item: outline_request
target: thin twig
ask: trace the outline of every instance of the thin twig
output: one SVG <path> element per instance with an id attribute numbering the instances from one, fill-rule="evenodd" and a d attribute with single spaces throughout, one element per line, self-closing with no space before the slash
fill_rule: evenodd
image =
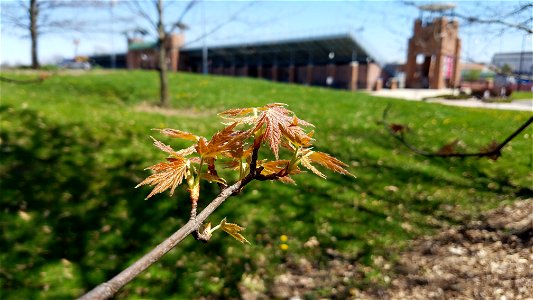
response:
<path id="1" fill-rule="evenodd" d="M 389 103 L 383 112 L 382 119 L 382 123 L 387 132 L 393 137 L 413 152 L 420 155 L 428 157 L 496 157 L 500 157 L 502 148 L 506 146 L 508 143 L 533 122 L 533 117 L 531 117 L 522 125 L 517 129 L 502 142 L 496 145 L 487 151 L 483 151 L 472 153 L 463 153 L 457 152 L 445 153 L 431 152 L 424 150 L 418 148 L 408 142 L 405 138 L 403 131 L 398 134 L 395 132 L 387 122 L 387 116 L 391 106 Z"/>
<path id="2" fill-rule="evenodd" d="M 184 47 L 190 44 L 192 44 L 205 38 L 213 34 L 228 24 L 236 20 L 239 14 L 240 14 L 251 6 L 255 4 L 257 2 L 250 2 L 237 11 L 224 21 L 220 23 L 207 32 L 194 39 L 183 44 L 182 47 Z"/>
<path id="3" fill-rule="evenodd" d="M 253 179 L 246 180 L 245 178 L 222 191 L 201 213 L 197 215 L 195 221 L 190 220 L 181 228 L 145 255 L 130 266 L 108 281 L 99 285 L 81 297 L 80 300 L 98 299 L 107 299 L 113 297 L 116 292 L 161 258 L 161 257 L 172 249 L 186 237 L 198 229 L 200 224 L 206 220 L 226 199 L 235 194 L 236 191 L 240 191 L 244 186 Z"/>
<path id="4" fill-rule="evenodd" d="M 521 5 L 516 9 L 506 14 L 498 16 L 490 15 L 492 16 L 484 18 L 471 15 L 465 15 L 455 12 L 454 11 L 453 16 L 461 19 L 471 24 L 498 25 L 502 26 L 506 28 L 510 28 L 520 30 L 528 34 L 532 34 L 533 30 L 529 24 L 523 24 L 523 22 L 514 23 L 516 20 L 518 15 L 524 11 L 529 10 L 533 5 L 533 4 L 529 3 Z M 413 1 L 401 1 L 405 5 L 410 6 L 418 8 L 420 3 Z M 513 18 L 512 22 L 506 21 L 505 18 Z"/>
<path id="5" fill-rule="evenodd" d="M 115 293 L 145 270 L 150 266 L 156 262 L 165 254 L 173 248 L 187 236 L 193 234 L 196 238 L 205 242 L 210 238 L 206 236 L 204 240 L 204 232 L 198 232 L 203 222 L 229 197 L 239 194 L 242 189 L 249 183 L 255 179 L 260 180 L 274 180 L 284 176 L 280 173 L 273 174 L 266 176 L 260 174 L 263 169 L 263 166 L 257 167 L 258 154 L 261 143 L 261 138 L 254 140 L 254 147 L 250 163 L 250 171 L 243 179 L 228 187 L 222 190 L 220 194 L 205 208 L 193 219 L 192 218 L 182 227 L 168 238 L 127 268 L 107 282 L 101 284 L 78 299 L 80 300 L 97 299 L 107 299 L 113 297 Z"/>
<path id="6" fill-rule="evenodd" d="M 215 160 L 214 158 L 207 160 L 208 168 L 208 173 L 216 177 L 219 177 L 215 165 Z M 218 185 L 221 191 L 227 188 L 227 184 L 224 182 L 217 182 Z"/>

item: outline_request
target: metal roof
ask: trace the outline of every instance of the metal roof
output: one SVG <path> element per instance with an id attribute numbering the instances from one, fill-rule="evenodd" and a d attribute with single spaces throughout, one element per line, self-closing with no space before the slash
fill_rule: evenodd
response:
<path id="1" fill-rule="evenodd" d="M 447 10 L 451 10 L 455 8 L 456 8 L 456 4 L 452 3 L 430 3 L 432 4 L 419 5 L 417 6 L 420 10 L 434 12 L 443 12 Z"/>
<path id="2" fill-rule="evenodd" d="M 239 43 L 224 45 L 210 46 L 208 49 L 208 56 L 213 66 L 232 65 L 238 66 L 243 65 L 298 65 L 317 64 L 317 65 L 333 63 L 338 64 L 344 64 L 356 61 L 363 63 L 370 61 L 380 63 L 374 54 L 367 51 L 367 45 L 363 45 L 357 41 L 353 35 L 349 33 L 337 34 L 302 38 L 297 38 L 249 43 Z M 185 48 L 180 51 L 184 58 L 188 60 L 190 64 L 201 64 L 202 58 L 202 47 L 195 47 L 193 48 Z"/>
<path id="3" fill-rule="evenodd" d="M 133 42 L 128 45 L 128 50 L 141 50 L 152 49 L 156 48 L 157 44 L 157 42 Z"/>

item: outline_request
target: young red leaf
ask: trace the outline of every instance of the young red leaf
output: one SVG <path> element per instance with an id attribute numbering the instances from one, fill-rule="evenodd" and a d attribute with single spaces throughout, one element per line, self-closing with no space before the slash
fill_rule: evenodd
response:
<path id="1" fill-rule="evenodd" d="M 293 124 L 287 127 L 281 127 L 280 125 L 280 129 L 284 137 L 291 142 L 296 145 L 302 147 L 309 147 L 311 144 L 312 138 L 303 131 L 303 129 Z"/>
<path id="2" fill-rule="evenodd" d="M 164 128 L 166 129 L 155 129 L 153 130 L 157 130 L 163 134 L 164 134 L 171 137 L 176 138 L 193 141 L 197 141 L 199 138 L 199 136 L 197 136 L 188 132 L 178 130 L 169 128 Z"/>
<path id="3" fill-rule="evenodd" d="M 301 128 L 294 124 L 295 122 L 295 118 L 292 112 L 277 104 L 269 106 L 264 110 L 261 113 L 256 122 L 254 132 L 256 132 L 264 126 L 264 138 L 269 144 L 272 151 L 277 159 L 279 158 L 279 147 L 281 143 L 281 137 L 285 135 L 288 139 L 305 141 L 308 137 Z M 310 123 L 297 119 L 299 124 L 313 126 Z"/>
<path id="4" fill-rule="evenodd" d="M 218 114 L 219 115 L 223 117 L 232 117 L 243 116 L 251 113 L 255 110 L 252 108 L 238 108 L 236 109 L 232 109 L 224 111 Z"/>
<path id="5" fill-rule="evenodd" d="M 410 129 L 406 126 L 401 124 L 390 124 L 389 127 L 394 133 L 400 133 L 408 131 Z"/>
<path id="6" fill-rule="evenodd" d="M 259 165 L 263 167 L 261 174 L 266 175 L 274 174 L 286 169 L 290 162 L 289 160 L 278 160 L 276 161 L 268 161 L 263 163 L 263 162 L 259 163 Z"/>
<path id="7" fill-rule="evenodd" d="M 155 138 L 151 137 L 153 141 L 154 146 L 155 146 L 161 150 L 167 153 L 172 155 L 176 155 L 177 153 L 173 148 L 165 144 L 160 141 L 156 140 Z"/>
<path id="8" fill-rule="evenodd" d="M 201 156 L 205 158 L 212 157 L 210 158 L 215 158 L 220 155 L 226 154 L 226 152 L 233 151 L 237 151 L 239 147 L 244 147 L 244 141 L 249 135 L 251 131 L 236 131 L 232 130 L 239 124 L 236 122 L 213 135 L 210 141 L 205 141 L 207 140 L 201 138 L 196 149 Z"/>
<path id="9" fill-rule="evenodd" d="M 225 218 L 221 221 L 220 226 L 220 228 L 224 231 L 231 235 L 234 238 L 242 243 L 246 243 L 250 244 L 250 242 L 241 234 L 239 232 L 244 230 L 245 228 L 233 223 L 228 223 L 226 222 L 226 218 Z"/>
<path id="10" fill-rule="evenodd" d="M 216 175 L 211 174 L 207 173 L 202 173 L 201 178 L 204 179 L 208 181 L 215 182 L 219 183 L 226 184 L 226 181 L 222 178 Z"/>
<path id="11" fill-rule="evenodd" d="M 456 148 L 460 140 L 456 139 L 455 140 L 447 144 L 446 144 L 439 149 L 437 153 L 440 155 L 447 155 L 452 154 L 456 152 Z"/>
<path id="12" fill-rule="evenodd" d="M 483 153 L 489 153 L 494 152 L 494 154 L 487 157 L 492 160 L 497 160 L 501 155 L 501 153 L 498 149 L 500 145 L 497 141 L 493 140 L 490 143 L 480 149 L 480 152 Z"/>
<path id="13" fill-rule="evenodd" d="M 276 160 L 278 161 L 259 162 L 259 165 L 264 168 L 261 172 L 261 175 L 268 176 L 273 175 L 277 176 L 273 179 L 280 181 L 284 183 L 296 184 L 292 178 L 288 175 L 295 175 L 301 173 L 300 169 L 296 166 L 294 166 L 289 170 L 288 168 L 290 164 L 290 160 Z"/>
<path id="14" fill-rule="evenodd" d="M 300 161 L 303 166 L 311 171 L 318 176 L 324 179 L 326 179 L 326 175 L 325 175 L 322 173 L 312 165 L 312 162 L 308 156 L 303 156 Z"/>
<path id="15" fill-rule="evenodd" d="M 333 157 L 326 153 L 322 152 L 314 151 L 308 157 L 311 162 L 315 162 L 331 170 L 341 174 L 348 175 L 355 177 L 355 176 L 343 168 L 348 166 L 347 165 L 341 161 Z"/>
<path id="16" fill-rule="evenodd" d="M 189 147 L 178 151 L 176 153 L 181 156 L 187 156 L 195 152 L 196 152 L 196 150 L 195 145 L 193 145 Z"/>
<path id="17" fill-rule="evenodd" d="M 151 175 L 144 180 L 136 186 L 136 188 L 145 185 L 155 185 L 154 189 L 151 192 L 145 199 L 147 199 L 158 193 L 161 193 L 169 188 L 171 197 L 175 189 L 183 180 L 187 171 L 187 159 L 181 156 L 177 156 L 168 159 L 167 158 L 168 162 L 163 162 L 152 166 L 147 168 L 156 172 L 155 174 Z"/>

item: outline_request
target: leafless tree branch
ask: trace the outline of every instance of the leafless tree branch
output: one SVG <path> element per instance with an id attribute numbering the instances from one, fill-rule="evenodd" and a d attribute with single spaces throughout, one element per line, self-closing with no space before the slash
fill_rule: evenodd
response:
<path id="1" fill-rule="evenodd" d="M 89 21 L 86 17 L 81 17 L 76 13 L 83 14 L 89 8 L 102 8 L 110 5 L 106 1 L 98 0 L 70 1 L 62 0 L 29 0 L 6 3 L 2 2 L 1 16 L 2 29 L 7 28 L 11 29 L 10 33 L 18 34 L 25 31 L 24 38 L 29 37 L 31 42 L 31 60 L 32 68 L 37 68 L 40 66 L 38 56 L 38 45 L 41 35 L 51 33 L 80 32 L 89 32 L 98 33 L 95 24 L 102 23 Z"/>
<path id="2" fill-rule="evenodd" d="M 177 21 L 177 23 L 182 23 L 184 18 L 189 11 L 198 3 L 198 0 L 191 0 L 187 5 L 180 16 Z"/>
<path id="3" fill-rule="evenodd" d="M 506 21 L 502 19 L 483 19 L 478 17 L 462 15 L 463 14 L 455 14 L 455 16 L 466 21 L 470 23 L 485 24 L 495 24 L 502 25 L 506 27 L 517 29 L 525 32 L 528 34 L 533 34 L 533 29 L 529 26 L 525 25 L 521 23 L 513 23 Z"/>
<path id="4" fill-rule="evenodd" d="M 257 2 L 250 2 L 237 11 L 224 21 L 220 23 L 204 34 L 201 35 L 195 39 L 187 42 L 182 46 L 185 46 L 194 43 L 201 40 L 214 33 L 221 29 L 221 28 L 234 21 L 238 18 L 239 14 L 241 13 L 256 3 Z"/>
<path id="5" fill-rule="evenodd" d="M 128 5 L 132 11 L 136 14 L 141 17 L 151 25 L 153 29 L 157 32 L 158 26 L 157 28 L 157 24 L 152 17 L 150 17 L 146 11 L 146 9 L 142 7 L 140 3 L 137 1 L 127 1 Z"/>
<path id="6" fill-rule="evenodd" d="M 484 150 L 472 153 L 455 152 L 453 147 L 456 142 L 443 146 L 439 152 L 434 152 L 423 150 L 413 145 L 406 140 L 405 135 L 407 128 L 406 126 L 399 124 L 389 124 L 387 121 L 387 116 L 391 106 L 390 104 L 383 110 L 382 120 L 381 122 L 388 133 L 414 153 L 428 157 L 490 157 L 488 158 L 496 159 L 500 157 L 502 149 L 514 138 L 525 129 L 533 122 L 533 117 L 530 117 L 528 120 L 512 133 L 503 141 L 499 143 L 494 143 L 492 144 Z"/>
<path id="7" fill-rule="evenodd" d="M 487 16 L 476 16 L 472 14 L 465 15 L 467 14 L 454 13 L 453 15 L 458 18 L 463 20 L 470 24 L 498 25 L 508 28 L 511 28 L 523 31 L 528 34 L 533 34 L 533 28 L 530 23 L 525 24 L 520 20 L 517 19 L 517 16 L 529 10 L 533 7 L 533 3 L 526 3 L 520 5 L 515 9 L 507 13 L 501 14 L 484 14 Z M 404 5 L 413 7 L 417 7 L 421 4 L 414 1 L 402 1 Z M 513 21 L 507 21 L 506 18 L 511 18 Z M 530 17 L 530 14 L 527 16 Z"/>

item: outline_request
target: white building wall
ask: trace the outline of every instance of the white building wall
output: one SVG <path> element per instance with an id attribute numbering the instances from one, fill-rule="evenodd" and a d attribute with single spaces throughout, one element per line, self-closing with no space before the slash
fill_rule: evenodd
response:
<path id="1" fill-rule="evenodd" d="M 506 64 L 510 66 L 515 73 L 529 74 L 533 74 L 533 52 L 524 52 L 522 53 L 518 52 L 513 53 L 498 53 L 493 56 L 492 60 L 492 64 L 500 68 Z M 523 66 L 520 68 L 520 64 Z"/>

